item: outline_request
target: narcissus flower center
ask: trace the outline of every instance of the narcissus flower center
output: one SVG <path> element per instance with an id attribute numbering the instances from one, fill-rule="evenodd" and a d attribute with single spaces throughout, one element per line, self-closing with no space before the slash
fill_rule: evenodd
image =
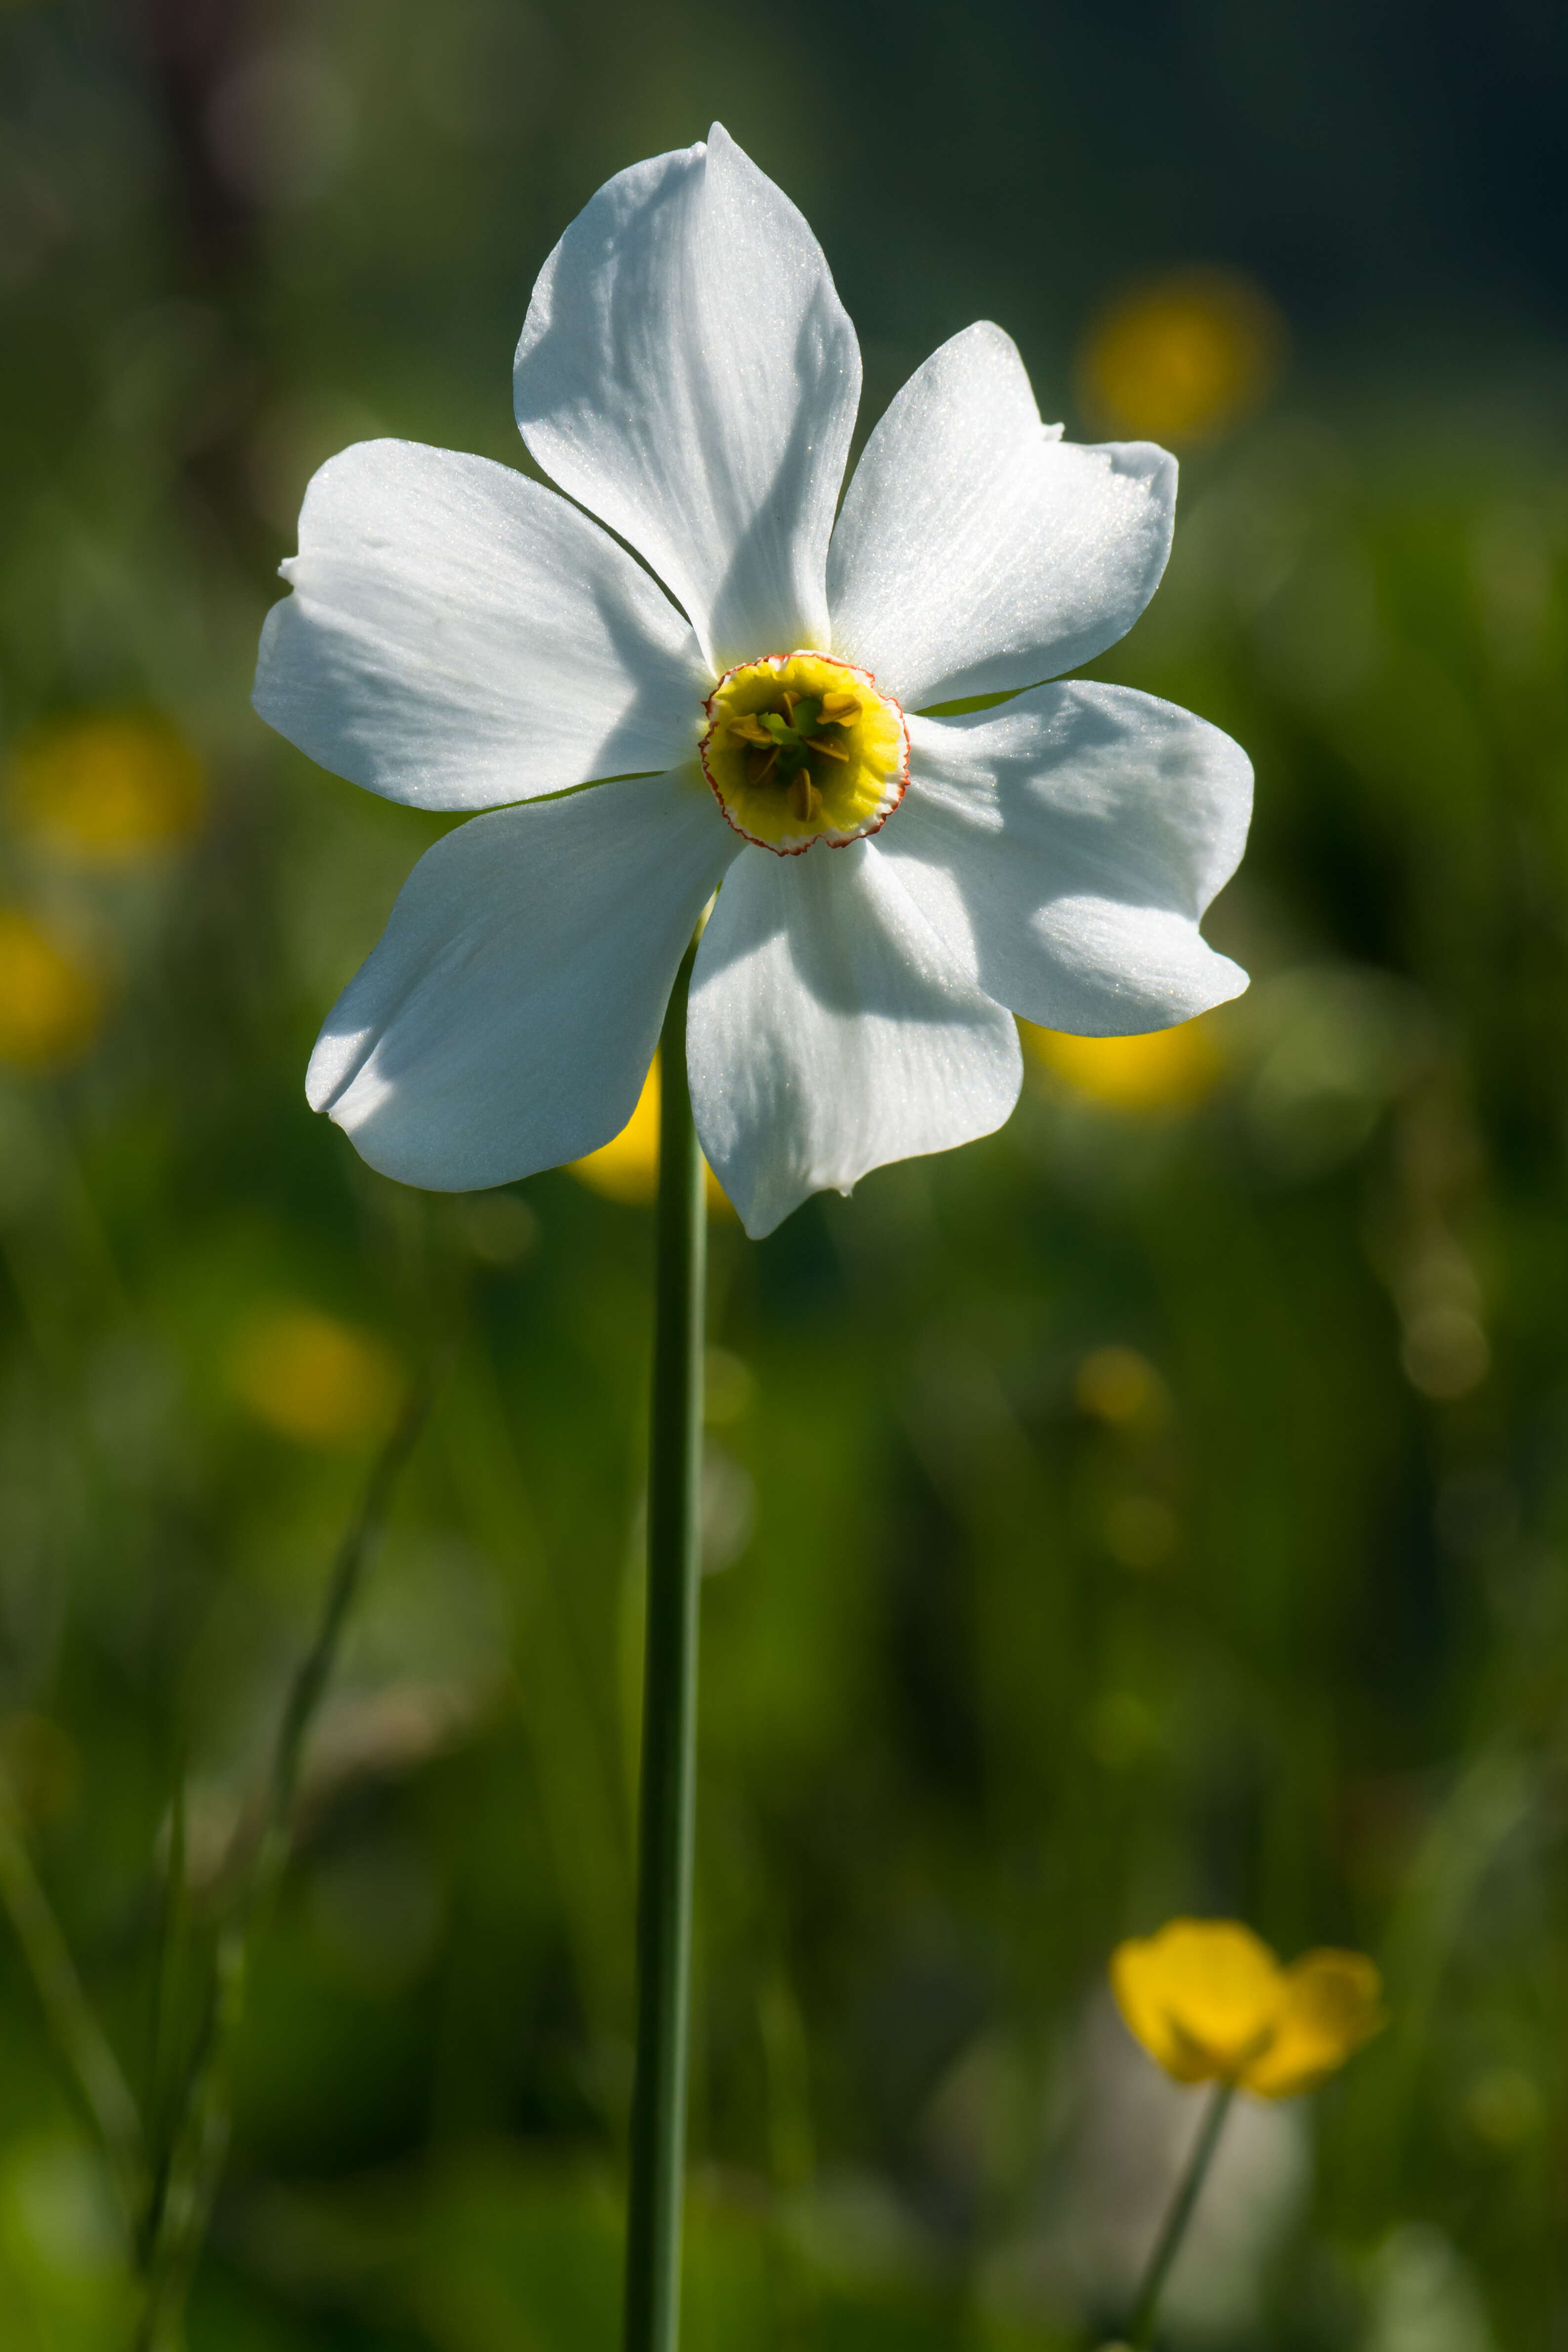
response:
<path id="1" fill-rule="evenodd" d="M 821 840 L 836 846 L 878 831 L 903 797 L 908 780 L 908 739 L 899 704 L 878 689 L 870 673 L 820 652 L 798 651 L 737 665 L 724 675 L 706 706 L 709 722 L 699 745 L 704 771 L 728 823 L 747 840 L 782 855 L 799 855 Z"/>

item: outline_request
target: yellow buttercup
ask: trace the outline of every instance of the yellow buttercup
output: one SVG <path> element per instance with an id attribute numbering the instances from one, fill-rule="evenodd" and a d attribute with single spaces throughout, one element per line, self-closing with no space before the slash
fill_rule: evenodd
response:
<path id="1" fill-rule="evenodd" d="M 1111 1981 L 1123 2018 L 1145 2050 L 1179 2083 L 1226 2082 L 1270 2098 L 1285 2098 L 1310 2089 L 1338 2069 L 1385 2021 L 1379 1974 L 1372 1960 L 1352 1951 L 1312 1949 L 1286 1968 L 1252 1931 L 1240 1923 L 1177 1918 L 1148 1938 L 1125 1940 L 1111 1957 Z"/>

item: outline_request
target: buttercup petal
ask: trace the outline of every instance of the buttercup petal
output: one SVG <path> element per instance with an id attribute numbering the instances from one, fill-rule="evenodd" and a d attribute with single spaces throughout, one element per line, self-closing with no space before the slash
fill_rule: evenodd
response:
<path id="1" fill-rule="evenodd" d="M 695 768 L 473 818 L 428 850 L 401 892 L 382 940 L 329 1014 L 311 1062 L 306 1088 L 313 1108 L 329 1111 L 371 1166 L 402 1181 L 443 1192 L 490 1187 L 587 1154 L 618 1132 L 634 1109 L 654 1047 L 669 989 L 700 910 L 738 847 Z"/>
<path id="2" fill-rule="evenodd" d="M 1092 683 L 1072 683 L 1036 689 L 997 709 L 951 719 L 910 721 L 911 783 L 903 806 L 878 841 L 911 896 L 979 987 L 1018 1013 L 1048 1028 L 1095 1035 L 1128 1034 L 1169 1026 L 1241 992 L 1248 976 L 1202 940 L 1197 920 L 1239 858 L 1249 817 L 1252 771 L 1237 744 L 1201 719 L 1145 694 Z"/>
<path id="3" fill-rule="evenodd" d="M 281 567 L 294 592 L 270 611 L 263 633 L 254 698 L 259 715 L 325 767 L 391 799 L 441 811 L 493 807 L 607 776 L 664 771 L 690 754 L 706 681 L 692 632 L 639 566 L 585 515 L 522 474 L 483 458 L 386 439 L 355 446 L 329 461 L 310 481 L 301 515 L 299 553 Z"/>
<path id="4" fill-rule="evenodd" d="M 1260 2095 L 1282 2099 L 1311 2089 L 1333 2073 L 1385 2023 L 1380 1974 L 1372 1960 L 1355 1952 L 1325 1948 L 1306 1953 L 1283 1972 L 1281 2003 L 1272 2040 L 1241 2075 L 1244 2085 Z"/>
<path id="5" fill-rule="evenodd" d="M 999 328 L 981 321 L 951 339 L 912 375 L 874 429 L 849 487 L 828 558 L 833 651 L 867 668 L 908 709 L 1030 686 L 1080 666 L 1124 635 L 1151 599 L 1168 557 L 1175 507 L 1176 462 L 1151 443 L 1075 446 L 1042 424 L 1016 345 Z"/>
<path id="6" fill-rule="evenodd" d="M 873 841 L 784 858 L 747 849 L 731 868 L 697 952 L 689 1014 L 688 1057 L 696 1124 L 709 1162 L 752 1236 L 767 1234 L 812 1191 L 849 1190 L 863 1173 L 890 1160 L 942 1150 L 993 1130 L 1008 1118 L 1019 1090 L 1021 1065 L 1013 1022 L 978 990 L 921 919 Z"/>
<path id="7" fill-rule="evenodd" d="M 826 552 L 860 391 L 859 347 L 818 243 L 797 209 L 716 124 L 706 143 L 644 161 L 611 179 L 568 229 L 538 277 L 516 356 L 514 404 L 524 440 L 545 472 L 642 553 L 688 613 L 716 674 L 739 660 L 827 643 Z"/>
<path id="8" fill-rule="evenodd" d="M 1233 2076 L 1271 2032 L 1281 1998 L 1281 1973 L 1271 1950 L 1239 1922 L 1176 1919 L 1152 1937 L 1129 1939 L 1117 1948 L 1111 1960 L 1112 1989 L 1128 2029 L 1167 2072 L 1183 2083 Z"/>

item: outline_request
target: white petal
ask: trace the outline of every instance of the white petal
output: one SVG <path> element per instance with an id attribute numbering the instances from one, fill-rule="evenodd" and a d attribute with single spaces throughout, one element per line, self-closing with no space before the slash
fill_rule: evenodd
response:
<path id="1" fill-rule="evenodd" d="M 1168 557 L 1176 497 L 1176 461 L 1150 443 L 1075 446 L 1041 423 L 1022 362 L 1009 336 L 982 321 L 944 344 L 906 383 L 874 429 L 850 485 L 829 554 L 833 651 L 866 667 L 909 709 L 1037 684 L 1087 661 L 1125 634 L 1154 593 Z"/>
<path id="2" fill-rule="evenodd" d="M 1172 1025 L 1241 992 L 1247 974 L 1202 941 L 1197 920 L 1241 856 L 1251 805 L 1251 768 L 1243 751 L 1218 730 L 1178 708 L 1129 689 L 1081 682 L 1040 688 L 989 713 L 910 722 L 912 784 L 878 843 L 911 896 L 978 985 L 1019 1014 L 1049 1027 L 1092 1035 L 1134 1034 Z"/>
<path id="3" fill-rule="evenodd" d="M 546 473 L 643 554 L 689 614 L 716 672 L 742 659 L 828 643 L 824 562 L 860 390 L 860 351 L 820 248 L 802 215 L 716 124 L 706 143 L 653 158 L 620 173 L 599 191 L 565 235 L 538 276 L 514 370 L 516 415 L 526 443 Z"/>
<path id="4" fill-rule="evenodd" d="M 708 1160 L 753 1237 L 769 1233 L 809 1192 L 831 1187 L 847 1192 L 862 1174 L 891 1160 L 947 1149 L 993 1130 L 1008 1118 L 1019 1090 L 1021 1061 L 1012 1019 L 981 993 L 912 906 L 875 843 L 864 841 L 786 858 L 747 849 L 731 868 L 697 952 L 689 1015 L 688 1059 L 698 1131 Z"/>
<path id="5" fill-rule="evenodd" d="M 306 1089 L 314 1108 L 329 1111 L 370 1165 L 402 1181 L 444 1192 L 489 1187 L 583 1155 L 610 1139 L 630 1118 L 651 1061 L 670 987 L 700 910 L 737 848 L 700 776 L 689 769 L 481 816 L 448 834 L 422 858 L 397 900 L 382 939 L 329 1016 L 310 1065 Z"/>
<path id="6" fill-rule="evenodd" d="M 491 807 L 612 775 L 662 772 L 689 755 L 710 687 L 689 627 L 635 562 L 568 501 L 515 470 L 479 457 L 388 439 L 354 446 L 327 463 L 309 483 L 300 520 L 300 553 L 281 567 L 295 592 L 267 616 L 253 699 L 262 717 L 325 767 L 392 799 L 443 811 Z"/>

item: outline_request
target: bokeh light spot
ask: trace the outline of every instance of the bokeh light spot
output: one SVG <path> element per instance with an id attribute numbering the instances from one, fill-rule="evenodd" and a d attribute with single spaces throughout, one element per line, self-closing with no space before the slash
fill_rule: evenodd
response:
<path id="1" fill-rule="evenodd" d="M 355 1447 L 381 1437 L 391 1425 L 403 1387 L 401 1368 L 393 1353 L 373 1335 L 309 1307 L 281 1306 L 260 1310 L 241 1326 L 231 1345 L 226 1368 L 230 1391 L 250 1417 L 275 1433 L 302 1444 L 330 1449 Z"/>
<path id="2" fill-rule="evenodd" d="M 1224 1075 L 1225 1064 L 1208 1015 L 1166 1029 L 1133 1036 L 1091 1037 L 1052 1031 L 1021 1020 L 1018 1026 L 1030 1064 L 1091 1101 L 1129 1113 L 1160 1115 L 1192 1108 L 1210 1096 Z"/>
<path id="3" fill-rule="evenodd" d="M 1281 370 L 1287 339 L 1281 314 L 1262 289 L 1239 272 L 1196 267 L 1130 292 L 1106 308 L 1090 328 L 1079 357 L 1081 404 L 1096 427 L 1180 446 L 1220 438 L 1260 405 Z"/>
<path id="4" fill-rule="evenodd" d="M 1475 1314 L 1463 1306 L 1437 1302 L 1413 1314 L 1406 1327 L 1400 1356 L 1407 1378 L 1421 1393 L 1437 1402 L 1455 1402 L 1471 1393 L 1484 1381 L 1490 1366 L 1490 1351 L 1486 1334 Z"/>
<path id="5" fill-rule="evenodd" d="M 756 1391 L 756 1379 L 747 1362 L 727 1349 L 711 1346 L 705 1353 L 704 1403 L 705 1420 L 712 1426 L 728 1425 L 744 1418 L 753 1403 Z"/>
<path id="6" fill-rule="evenodd" d="M 473 1255 L 486 1265 L 501 1270 L 520 1265 L 537 1247 L 539 1234 L 538 1220 L 529 1203 L 515 1192 L 503 1189 L 463 1197 L 459 1212 L 465 1239 Z"/>
<path id="7" fill-rule="evenodd" d="M 1545 2106 L 1540 2087 L 1529 2073 L 1517 2065 L 1500 2065 L 1487 2068 L 1470 2083 L 1464 2100 L 1464 2117 L 1477 2137 L 1499 2152 L 1512 2150 L 1534 2136 L 1544 2119 Z"/>
<path id="8" fill-rule="evenodd" d="M 0 1064 L 25 1071 L 42 1072 L 65 1066 L 81 1057 L 98 1032 L 103 1013 L 103 989 L 95 971 L 72 949 L 21 909 L 0 909 Z"/>
<path id="9" fill-rule="evenodd" d="M 1125 1345 L 1111 1344 L 1093 1349 L 1080 1363 L 1074 1381 L 1074 1397 L 1081 1412 L 1111 1426 L 1157 1426 L 1167 1418 L 1169 1394 L 1157 1370 L 1144 1355 Z"/>
<path id="10" fill-rule="evenodd" d="M 53 854 L 79 863 L 111 866 L 133 863 L 167 850 L 188 839 L 203 823 L 207 799 L 204 771 L 196 754 L 171 723 L 154 713 L 99 713 L 52 722 L 24 739 L 14 754 L 9 798 L 19 828 Z"/>
<path id="11" fill-rule="evenodd" d="M 1160 1745 L 1160 1727 L 1155 1712 L 1143 1699 L 1125 1690 L 1113 1690 L 1102 1694 L 1090 1709 L 1084 1722 L 1085 1744 L 1093 1759 L 1112 1771 L 1131 1768 L 1156 1751 Z"/>

